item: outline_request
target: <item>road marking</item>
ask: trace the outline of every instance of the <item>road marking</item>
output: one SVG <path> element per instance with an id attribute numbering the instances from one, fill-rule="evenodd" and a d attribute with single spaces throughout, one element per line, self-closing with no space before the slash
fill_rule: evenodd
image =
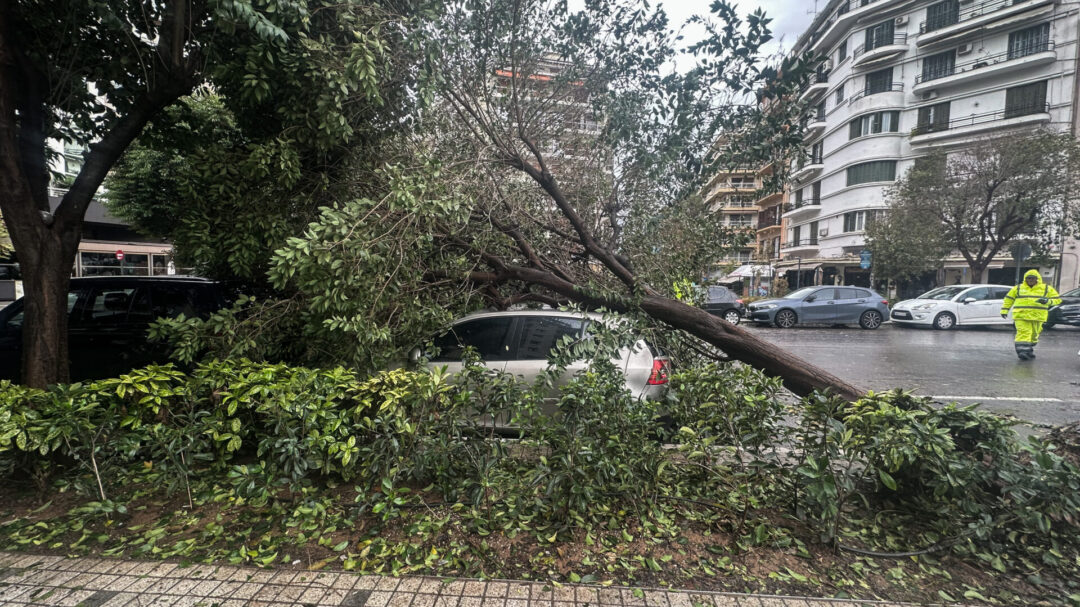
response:
<path id="1" fill-rule="evenodd" d="M 935 400 L 969 400 L 992 401 L 1021 402 L 1036 402 L 1063 403 L 1067 401 L 1056 398 L 1032 398 L 1010 397 L 965 396 L 930 396 Z"/>

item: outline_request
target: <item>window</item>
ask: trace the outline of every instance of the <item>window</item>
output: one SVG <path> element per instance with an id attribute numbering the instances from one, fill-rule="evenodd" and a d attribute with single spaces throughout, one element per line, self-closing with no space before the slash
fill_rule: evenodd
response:
<path id="1" fill-rule="evenodd" d="M 927 19 L 924 25 L 924 31 L 928 32 L 943 28 L 958 23 L 959 19 L 959 0 L 945 0 L 927 7 Z"/>
<path id="2" fill-rule="evenodd" d="M 795 226 L 792 230 L 792 244 L 796 245 L 800 245 L 802 226 Z"/>
<path id="3" fill-rule="evenodd" d="M 0 327 L 0 331 L 17 331 L 21 329 L 24 317 L 24 311 L 20 310 L 8 318 L 6 325 Z M 69 292 L 67 296 L 67 312 L 70 317 L 78 301 L 85 293 L 85 289 L 78 289 Z"/>
<path id="4" fill-rule="evenodd" d="M 983 287 L 972 289 L 962 294 L 959 301 L 963 302 L 969 298 L 975 299 L 977 301 L 983 301 L 991 299 L 991 294 L 989 288 Z"/>
<path id="5" fill-rule="evenodd" d="M 850 122 L 849 139 L 854 139 L 866 135 L 887 132 L 897 132 L 900 113 L 899 111 L 883 111 L 869 114 L 856 118 Z"/>
<path id="6" fill-rule="evenodd" d="M 81 268 L 81 276 L 120 275 L 149 275 L 149 256 L 145 254 L 125 254 L 123 261 L 116 259 L 115 253 L 105 253 L 84 252 L 80 254 Z"/>
<path id="7" fill-rule="evenodd" d="M 920 108 L 918 114 L 918 119 L 915 133 L 920 134 L 941 131 L 949 129 L 950 111 L 950 101 L 929 106 Z"/>
<path id="8" fill-rule="evenodd" d="M 817 244 L 819 229 L 819 221 L 812 221 L 809 225 L 810 232 L 809 235 L 809 244 L 815 245 Z"/>
<path id="9" fill-rule="evenodd" d="M 872 161 L 852 166 L 847 169 L 847 185 L 850 186 L 867 183 L 890 181 L 895 181 L 896 171 L 896 161 Z"/>
<path id="10" fill-rule="evenodd" d="M 440 353 L 432 360 L 440 362 L 461 360 L 465 347 L 474 347 L 484 361 L 501 361 L 508 360 L 510 356 L 508 337 L 513 319 L 509 317 L 480 319 L 466 322 L 457 325 L 447 333 L 433 341 Z"/>
<path id="11" fill-rule="evenodd" d="M 1041 52 L 1047 51 L 1049 47 L 1049 39 L 1050 23 L 1044 23 L 1039 25 L 1010 33 L 1008 48 L 1008 59 L 1014 59 Z"/>
<path id="12" fill-rule="evenodd" d="M 836 296 L 839 289 L 831 288 L 824 288 L 813 292 L 811 296 L 813 297 L 815 301 L 833 301 L 838 298 Z"/>
<path id="13" fill-rule="evenodd" d="M 1006 98 L 1005 119 L 1048 111 L 1046 105 L 1047 81 L 1043 81 L 1035 83 L 1006 89 Z"/>
<path id="14" fill-rule="evenodd" d="M 87 324 L 99 325 L 104 324 L 118 324 L 128 322 L 147 322 L 152 318 L 151 313 L 149 294 L 145 288 L 123 287 L 103 287 L 95 290 L 88 299 L 87 305 L 81 311 L 72 318 L 72 325 Z"/>
<path id="15" fill-rule="evenodd" d="M 844 213 L 844 226 L 843 230 L 845 233 L 863 231 L 866 225 L 867 214 L 866 211 L 857 211 L 853 212 Z"/>
<path id="16" fill-rule="evenodd" d="M 573 340 L 581 337 L 585 322 L 579 319 L 542 316 L 531 316 L 522 319 L 521 337 L 518 346 L 516 359 L 521 360 L 537 360 L 546 359 L 565 336 Z"/>
<path id="17" fill-rule="evenodd" d="M 811 200 L 813 204 L 818 204 L 821 198 L 821 182 L 819 181 L 812 184 L 811 189 Z"/>
<path id="18" fill-rule="evenodd" d="M 892 44 L 894 37 L 894 24 L 893 20 L 889 19 L 867 29 L 865 33 L 864 51 L 869 51 L 884 46 Z"/>
<path id="19" fill-rule="evenodd" d="M 839 45 L 836 52 L 836 64 L 838 65 L 844 61 L 847 57 L 848 53 L 847 42 L 848 42 L 846 37 Z"/>
<path id="20" fill-rule="evenodd" d="M 841 82 L 836 91 L 836 105 L 838 106 L 844 101 L 845 97 L 845 82 Z"/>
<path id="21" fill-rule="evenodd" d="M 804 188 L 801 188 L 795 191 L 795 200 L 796 206 L 800 206 L 802 204 L 804 197 Z"/>
<path id="22" fill-rule="evenodd" d="M 859 294 L 866 292 L 853 288 L 836 288 L 836 299 L 841 300 L 855 300 L 866 296 Z"/>
<path id="23" fill-rule="evenodd" d="M 891 90 L 893 78 L 893 69 L 892 67 L 870 73 L 866 75 L 865 84 L 865 95 L 870 95 Z"/>
<path id="24" fill-rule="evenodd" d="M 956 49 L 923 58 L 922 69 L 921 81 L 924 82 L 953 75 L 955 68 Z"/>
<path id="25" fill-rule="evenodd" d="M 155 284 L 151 290 L 154 318 L 164 317 L 175 318 L 183 314 L 185 318 L 204 318 L 218 307 L 213 290 L 189 285 Z"/>

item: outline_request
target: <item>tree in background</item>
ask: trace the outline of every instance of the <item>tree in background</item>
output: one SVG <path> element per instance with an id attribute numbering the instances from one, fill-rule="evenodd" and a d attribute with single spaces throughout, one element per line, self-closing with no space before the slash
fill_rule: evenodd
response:
<path id="1" fill-rule="evenodd" d="M 868 229 L 868 239 L 878 274 L 900 279 L 933 269 L 953 250 L 965 258 L 975 281 L 985 281 L 986 267 L 1014 242 L 1029 241 L 1036 251 L 1045 251 L 1064 233 L 1075 230 L 1078 224 L 1077 202 L 1080 197 L 1080 146 L 1072 135 L 1040 131 L 1001 136 L 983 140 L 965 149 L 948 153 L 938 150 L 920 159 L 895 185 L 890 194 L 888 216 Z"/>
<path id="2" fill-rule="evenodd" d="M 66 302 L 69 278 L 80 238 L 84 213 L 108 173 L 148 123 L 204 82 L 209 82 L 230 108 L 239 128 L 267 146 L 272 136 L 281 150 L 299 146 L 322 153 L 321 162 L 334 163 L 336 149 L 364 140 L 358 125 L 381 121 L 384 128 L 395 120 L 381 115 L 383 85 L 400 77 L 387 69 L 387 42 L 394 37 L 395 8 L 388 4 L 316 0 L 262 1 L 163 0 L 159 2 L 58 0 L 43 2 L 16 0 L 0 3 L 0 208 L 21 266 L 26 295 L 22 378 L 28 385 L 41 386 L 67 380 Z M 81 170 L 56 208 L 49 208 L 48 139 L 76 142 L 89 147 Z M 225 212 L 207 219 L 220 234 L 231 233 L 230 217 Z M 294 167 L 266 165 L 267 174 Z"/>

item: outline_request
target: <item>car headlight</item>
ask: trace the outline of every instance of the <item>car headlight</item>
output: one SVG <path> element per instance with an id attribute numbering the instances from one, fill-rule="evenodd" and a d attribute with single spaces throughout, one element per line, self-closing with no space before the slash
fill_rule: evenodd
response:
<path id="1" fill-rule="evenodd" d="M 929 310 L 937 307 L 941 304 L 935 303 L 928 303 L 922 304 L 914 307 L 913 310 Z"/>
<path id="2" fill-rule="evenodd" d="M 759 309 L 762 310 L 766 310 L 773 309 L 777 307 L 777 304 L 766 304 L 759 306 L 758 310 Z"/>

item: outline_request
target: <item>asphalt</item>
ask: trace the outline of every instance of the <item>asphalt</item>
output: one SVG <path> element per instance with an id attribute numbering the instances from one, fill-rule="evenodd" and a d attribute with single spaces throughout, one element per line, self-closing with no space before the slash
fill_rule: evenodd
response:
<path id="1" fill-rule="evenodd" d="M 946 331 L 895 326 L 889 323 L 876 330 L 863 330 L 856 327 L 796 327 L 789 330 L 743 324 L 757 335 L 860 387 L 879 391 L 895 388 L 911 389 L 922 395 L 965 404 L 980 403 L 989 410 L 1012 415 L 1036 425 L 1058 425 L 1080 420 L 1080 328 L 1061 327 L 1045 331 L 1036 350 L 1037 360 L 1020 362 L 1014 352 L 1012 327 L 964 328 Z"/>
<path id="2" fill-rule="evenodd" d="M 90 607 L 550 607 L 836 607 L 850 606 L 899 607 L 906 604 L 893 602 L 855 601 L 642 588 L 629 588 L 582 585 L 561 585 L 509 580 L 480 580 L 360 575 L 351 573 L 284 569 L 260 569 L 211 564 L 195 564 L 182 568 L 175 563 L 93 558 L 69 558 L 0 551 L 0 605 L 54 605 Z"/>

